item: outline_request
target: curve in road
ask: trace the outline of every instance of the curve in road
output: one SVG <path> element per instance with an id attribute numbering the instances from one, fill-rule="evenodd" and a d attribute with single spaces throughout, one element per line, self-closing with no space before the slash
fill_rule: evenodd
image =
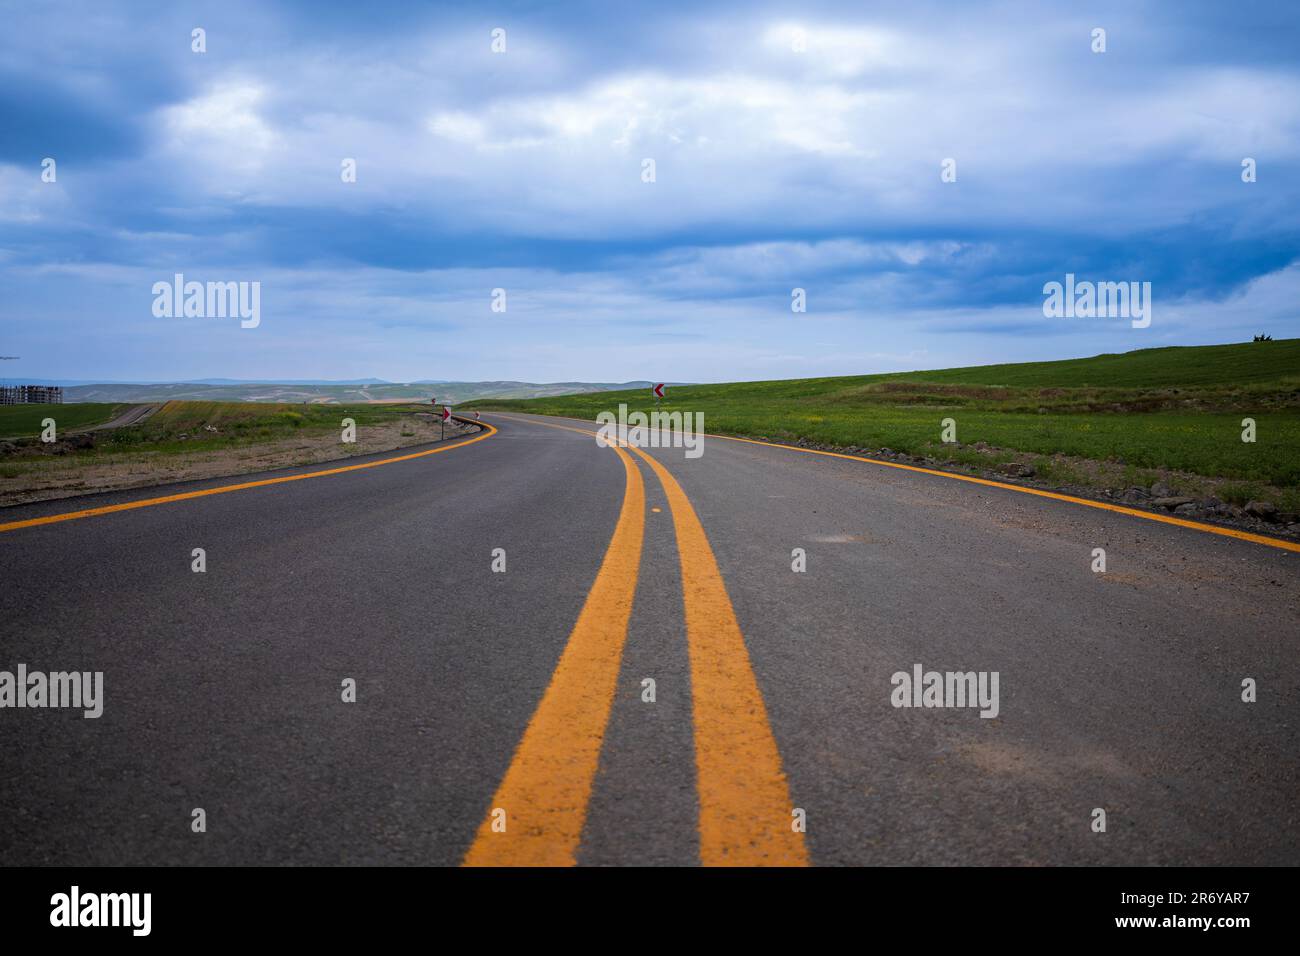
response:
<path id="1" fill-rule="evenodd" d="M 1300 854 L 1293 818 L 1300 777 L 1295 553 L 1030 493 L 751 443 L 710 441 L 698 460 L 673 449 L 600 449 L 588 429 L 526 416 L 493 416 L 495 430 L 449 446 L 332 469 L 275 473 L 254 481 L 102 495 L 72 513 L 53 503 L 14 507 L 0 537 L 0 635 L 10 666 L 105 673 L 103 717 L 35 709 L 0 712 L 0 747 L 13 771 L 0 778 L 0 843 L 13 863 L 727 863 L 1296 864 Z M 916 669 L 1001 674 L 996 717 L 968 707 L 899 707 L 893 680 Z M 343 679 L 356 680 L 356 703 L 339 699 Z M 192 549 L 206 549 L 205 573 L 190 568 Z M 189 826 L 198 806 L 210 822 L 202 835 Z"/>

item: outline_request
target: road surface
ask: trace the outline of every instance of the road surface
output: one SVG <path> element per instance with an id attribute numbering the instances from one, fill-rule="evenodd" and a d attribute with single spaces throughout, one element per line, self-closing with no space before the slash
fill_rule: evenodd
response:
<path id="1" fill-rule="evenodd" d="M 67 434 L 73 434 L 118 428 L 141 423 L 149 418 L 162 407 L 162 403 L 128 404 L 125 409 L 108 421 L 97 425 L 67 430 Z"/>
<path id="2" fill-rule="evenodd" d="M 497 431 L 453 444 L 380 455 L 313 478 L 271 481 L 328 469 L 303 469 L 15 507 L 0 511 L 0 669 L 103 671 L 104 707 L 98 720 L 70 710 L 0 709 L 0 855 L 7 864 L 1293 864 L 1300 863 L 1300 576 L 1296 551 L 996 487 L 796 450 L 711 438 L 695 460 L 674 449 L 601 448 L 581 422 L 484 413 Z M 896 707 L 893 674 L 922 671 L 998 673 L 997 717 L 966 707 Z M 200 491 L 216 492 L 42 523 L 38 519 Z M 1242 701 L 1244 680 L 1255 681 L 1257 701 Z M 356 702 L 343 702 L 345 680 L 355 681 Z M 191 570 L 199 547 L 207 570 Z"/>

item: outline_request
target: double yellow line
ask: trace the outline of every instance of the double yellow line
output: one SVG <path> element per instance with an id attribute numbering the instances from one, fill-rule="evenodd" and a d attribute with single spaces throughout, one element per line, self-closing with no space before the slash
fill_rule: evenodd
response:
<path id="1" fill-rule="evenodd" d="M 620 516 L 596 578 L 547 689 L 497 791 L 492 807 L 507 810 L 505 832 L 495 832 L 495 815 L 490 811 L 464 861 L 468 865 L 568 865 L 574 863 L 612 704 L 638 579 L 645 524 L 645 489 L 640 470 L 624 448 L 611 446 L 624 465 L 626 481 Z M 701 862 L 711 865 L 803 865 L 808 862 L 802 834 L 792 830 L 791 803 L 779 755 L 738 623 L 708 540 L 690 502 L 669 471 L 641 450 L 632 449 L 655 473 L 670 503 L 679 551 L 691 671 Z M 370 461 L 2 523 L 4 532 L 361 470 L 421 458 L 481 441 L 497 433 L 487 422 L 473 422 L 483 427 L 482 434 L 450 445 Z M 547 423 L 529 422 L 593 436 L 590 430 Z"/>
<path id="2" fill-rule="evenodd" d="M 603 562 L 551 680 L 527 728 L 464 861 L 469 866 L 574 865 L 612 705 L 637 582 L 644 533 L 645 495 L 641 472 L 623 447 L 611 446 L 624 465 L 626 482 L 621 512 Z M 699 803 L 699 853 L 704 865 L 807 865 L 808 859 L 802 833 L 794 831 L 790 796 L 777 747 L 737 620 L 705 532 L 688 498 L 667 468 L 638 448 L 631 448 L 653 471 L 664 490 L 672 513 L 680 560 L 692 687 L 694 737 Z M 592 435 L 587 429 L 540 422 L 527 423 Z"/>

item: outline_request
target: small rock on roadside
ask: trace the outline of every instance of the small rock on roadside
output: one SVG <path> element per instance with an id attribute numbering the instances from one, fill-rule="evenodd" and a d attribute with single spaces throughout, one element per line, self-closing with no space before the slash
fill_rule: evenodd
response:
<path id="1" fill-rule="evenodd" d="M 1264 501 L 1252 500 L 1246 504 L 1244 509 L 1247 514 L 1265 521 L 1272 522 L 1277 520 L 1278 514 L 1278 510 L 1275 505 Z"/>
<path id="2" fill-rule="evenodd" d="M 1035 474 L 1035 469 L 1030 465 L 1018 462 L 1008 462 L 999 466 L 999 471 L 1006 475 L 1016 477 L 1033 477 Z"/>
<path id="3" fill-rule="evenodd" d="M 1194 499 L 1189 497 L 1173 496 L 1154 497 L 1150 502 L 1151 505 L 1172 510 L 1181 506 L 1194 503 Z"/>

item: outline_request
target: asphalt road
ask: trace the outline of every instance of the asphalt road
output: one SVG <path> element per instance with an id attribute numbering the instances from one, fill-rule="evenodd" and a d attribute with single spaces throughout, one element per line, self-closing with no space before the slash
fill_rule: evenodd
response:
<path id="1" fill-rule="evenodd" d="M 1300 553 L 1025 493 L 858 461 L 712 438 L 701 457 L 600 447 L 580 422 L 485 414 L 497 433 L 389 463 L 34 525 L 30 519 L 322 470 L 318 467 L 0 510 L 0 670 L 103 671 L 104 711 L 97 720 L 69 710 L 0 709 L 0 860 L 7 864 L 727 864 L 1300 864 Z M 925 670 L 998 673 L 998 716 L 967 707 L 894 707 L 892 674 Z M 1257 701 L 1243 702 L 1243 679 L 1256 681 Z M 194 548 L 205 549 L 206 572 L 192 571 Z M 792 571 L 793 549 L 804 549 L 807 571 Z M 192 831 L 193 809 L 205 810 L 206 832 Z M 1107 571 L 1094 572 L 1094 548 L 1105 549 Z M 344 679 L 356 681 L 356 702 L 343 702 Z"/>
<path id="2" fill-rule="evenodd" d="M 130 404 L 120 413 L 108 421 L 100 424 L 81 428 L 68 430 L 68 434 L 75 434 L 94 431 L 114 429 L 140 423 L 146 420 L 162 407 L 161 402 L 151 404 Z"/>

